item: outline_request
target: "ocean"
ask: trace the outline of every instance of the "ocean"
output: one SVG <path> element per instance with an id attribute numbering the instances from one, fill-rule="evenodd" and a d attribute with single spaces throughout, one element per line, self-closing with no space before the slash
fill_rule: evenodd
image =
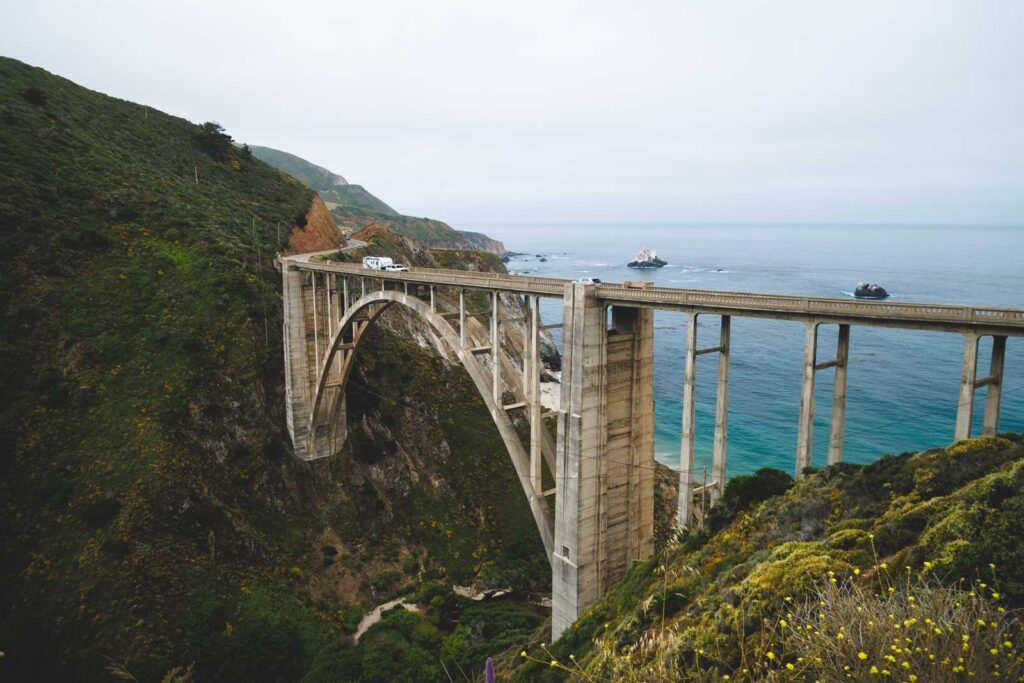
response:
<path id="1" fill-rule="evenodd" d="M 833 297 L 849 297 L 858 281 L 874 281 L 889 290 L 893 301 L 1024 307 L 1024 226 L 832 225 L 691 225 L 479 224 L 466 227 L 503 241 L 507 249 L 527 255 L 513 257 L 507 265 L 512 272 L 564 278 L 595 277 L 606 281 L 651 280 L 661 286 Z M 851 336 L 844 461 L 865 464 L 883 455 L 946 445 L 952 441 L 958 397 L 963 341 L 959 334 L 853 326 Z M 728 460 L 729 475 L 752 472 L 764 465 L 794 471 L 804 331 L 801 322 L 732 318 Z M 671 467 L 679 467 L 685 323 L 682 313 L 655 312 L 655 370 L 656 458 Z M 717 355 L 698 356 L 695 468 L 711 470 Z M 1024 431 L 1024 338 L 1008 339 L 1000 431 Z M 819 371 L 816 381 L 814 465 L 825 465 L 834 373 Z M 670 264 L 656 271 L 637 271 L 624 266 L 643 246 L 653 249 Z M 715 346 L 718 338 L 718 318 L 706 315 L 699 320 L 699 345 Z M 836 325 L 825 325 L 819 330 L 819 361 L 835 355 Z M 545 300 L 541 315 L 549 322 L 561 320 L 560 301 Z M 982 338 L 978 376 L 987 375 L 991 339 Z M 973 435 L 980 435 L 985 388 L 977 392 Z"/>

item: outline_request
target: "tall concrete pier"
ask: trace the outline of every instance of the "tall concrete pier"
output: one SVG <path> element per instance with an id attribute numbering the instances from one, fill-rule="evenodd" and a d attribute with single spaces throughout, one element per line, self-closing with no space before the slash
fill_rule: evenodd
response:
<path id="1" fill-rule="evenodd" d="M 557 448 L 557 475 L 561 492 L 556 501 L 553 568 L 552 633 L 557 636 L 575 621 L 578 615 L 624 574 L 632 561 L 648 559 L 653 553 L 653 313 L 650 309 L 613 307 L 609 328 L 607 307 L 597 298 L 595 285 L 573 284 L 565 293 L 562 386 Z"/>
<path id="2" fill-rule="evenodd" d="M 798 426 L 794 472 L 798 478 L 814 460 L 813 435 L 816 375 L 834 371 L 827 464 L 842 462 L 849 357 L 853 327 L 867 325 L 958 333 L 965 339 L 954 439 L 970 437 L 976 392 L 986 389 L 982 433 L 995 434 L 999 423 L 1007 337 L 1024 335 L 1024 309 L 865 301 L 652 287 L 650 283 L 586 284 L 557 279 L 429 269 L 395 272 L 371 271 L 355 265 L 317 261 L 302 255 L 282 259 L 287 420 L 297 457 L 308 460 L 334 455 L 346 442 L 345 387 L 354 357 L 373 322 L 390 306 L 400 306 L 424 322 L 471 376 L 507 449 L 552 566 L 552 633 L 556 638 L 636 562 L 653 555 L 654 425 L 653 376 L 653 312 L 657 309 L 686 313 L 688 322 L 679 350 L 685 361 L 678 522 L 681 527 L 700 523 L 701 508 L 721 495 L 727 476 L 730 364 L 733 317 L 760 317 L 804 324 L 801 394 L 793 414 Z M 694 474 L 697 374 L 705 354 L 718 361 L 711 481 L 698 483 Z M 546 411 L 541 404 L 539 337 L 543 328 L 563 327 L 563 371 L 559 407 Z M 819 360 L 818 331 L 825 325 L 838 326 L 836 351 Z M 717 343 L 702 348 L 698 343 L 698 317 L 719 321 Z M 561 300 L 563 321 L 543 323 L 539 303 L 545 297 Z M 988 374 L 978 378 L 978 351 L 984 337 L 993 340 Z M 466 305 L 470 291 L 486 294 L 487 308 L 471 312 Z"/>

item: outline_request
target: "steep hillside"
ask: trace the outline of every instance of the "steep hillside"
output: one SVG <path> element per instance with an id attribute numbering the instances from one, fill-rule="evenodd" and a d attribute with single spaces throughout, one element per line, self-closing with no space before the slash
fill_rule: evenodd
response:
<path id="1" fill-rule="evenodd" d="M 360 185 L 349 184 L 320 191 L 321 196 L 333 211 L 347 206 L 352 209 L 372 211 L 382 215 L 397 216 L 398 212 L 370 193 Z"/>
<path id="2" fill-rule="evenodd" d="M 349 184 L 345 178 L 331 171 L 292 154 L 271 148 L 254 145 L 250 147 L 253 155 L 293 177 L 298 179 L 317 192 L 328 190 L 337 187 L 343 187 Z"/>
<path id="3" fill-rule="evenodd" d="M 194 680 L 307 681 L 349 679 L 385 645 L 349 647 L 346 637 L 363 611 L 390 594 L 415 592 L 449 616 L 430 613 L 437 641 L 449 638 L 462 604 L 449 593 L 452 582 L 507 581 L 521 589 L 536 585 L 545 562 L 524 501 L 490 418 L 464 372 L 443 360 L 415 334 L 393 334 L 414 324 L 400 319 L 373 331 L 376 354 L 359 358 L 348 403 L 353 437 L 342 455 L 304 464 L 293 458 L 284 423 L 279 276 L 271 261 L 277 250 L 337 247 L 324 207 L 309 188 L 238 149 L 215 124 L 200 125 L 106 96 L 10 59 L 0 61 L 0 380 L 0 625 L 0 679 L 17 681 L 108 680 L 107 666 L 122 667 L 141 680 L 159 680 L 173 667 L 194 665 Z M 489 476 L 470 485 L 460 476 L 470 464 Z"/>
<path id="4" fill-rule="evenodd" d="M 318 196 L 314 196 L 309 210 L 303 218 L 288 235 L 287 244 L 281 253 L 286 255 L 320 251 L 347 244 L 347 240 L 340 236 L 339 231 L 322 199 Z"/>
<path id="5" fill-rule="evenodd" d="M 340 179 L 336 174 L 293 155 L 266 147 L 252 147 L 254 154 L 283 171 L 298 178 L 320 193 L 339 226 L 357 231 L 377 224 L 392 232 L 418 241 L 430 246 L 460 249 L 477 249 L 489 251 L 500 256 L 507 252 L 502 243 L 481 233 L 455 230 L 446 223 L 433 219 L 401 215 L 360 186 L 333 182 L 331 178 Z"/>
<path id="6" fill-rule="evenodd" d="M 939 681 L 1019 679 L 1024 673 L 1024 637 L 1018 611 L 1024 604 L 1024 549 L 1018 534 L 1024 523 L 1024 437 L 1011 434 L 962 442 L 948 448 L 882 458 L 868 466 L 837 465 L 812 474 L 793 486 L 787 474 L 772 469 L 731 480 L 705 531 L 687 535 L 649 562 L 637 566 L 553 646 L 514 647 L 503 664 L 515 670 L 515 680 L 753 680 L 762 681 L 862 680 Z"/>

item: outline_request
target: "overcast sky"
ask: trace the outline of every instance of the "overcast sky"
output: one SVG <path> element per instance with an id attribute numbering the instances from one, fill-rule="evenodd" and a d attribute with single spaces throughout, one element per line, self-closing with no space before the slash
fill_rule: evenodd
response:
<path id="1" fill-rule="evenodd" d="M 768 221 L 1024 223 L 1024 1 L 865 0 L 648 2 L 325 1 L 107 0 L 7 2 L 0 21 L 0 52 L 52 71 L 94 89 L 198 121 L 219 120 L 236 139 L 290 151 L 358 182 L 404 213 L 442 218 L 461 228 L 492 221 Z"/>

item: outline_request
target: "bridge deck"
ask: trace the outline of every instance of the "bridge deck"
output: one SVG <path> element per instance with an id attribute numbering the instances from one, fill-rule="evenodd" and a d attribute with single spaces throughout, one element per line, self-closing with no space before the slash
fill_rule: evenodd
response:
<path id="1" fill-rule="evenodd" d="M 953 330 L 971 328 L 1013 336 L 1024 335 L 1024 309 L 923 303 L 863 300 L 661 287 L 633 288 L 606 282 L 596 288 L 596 296 L 610 305 L 681 310 L 727 315 L 799 320 L 817 319 L 841 323 L 939 330 Z M 382 280 L 491 291 L 510 292 L 562 298 L 568 279 L 421 268 L 413 268 L 408 272 L 392 272 L 369 270 L 357 264 L 291 259 L 284 258 L 302 269 Z"/>

